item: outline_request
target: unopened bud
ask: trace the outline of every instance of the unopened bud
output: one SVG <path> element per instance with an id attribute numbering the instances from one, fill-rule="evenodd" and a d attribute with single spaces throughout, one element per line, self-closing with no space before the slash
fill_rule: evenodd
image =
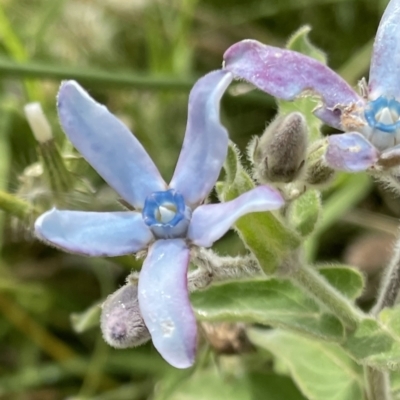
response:
<path id="1" fill-rule="evenodd" d="M 101 323 L 101 328 L 104 339 L 110 346 L 117 348 L 126 348 L 138 346 L 148 341 L 151 337 L 141 315 L 138 302 L 137 283 L 133 280 L 123 286 L 114 293 L 108 297 L 102 306 Z"/>
<path id="2" fill-rule="evenodd" d="M 36 140 L 41 143 L 47 142 L 53 138 L 51 127 L 42 109 L 41 105 L 37 102 L 32 102 L 34 103 L 29 103 L 24 106 L 25 115 Z"/>
<path id="3" fill-rule="evenodd" d="M 255 177 L 260 183 L 269 182 L 275 182 L 288 183 L 294 181 L 302 171 L 306 155 L 308 136 L 308 130 L 305 118 L 300 112 L 293 112 L 284 116 L 278 116 L 266 129 L 260 139 L 255 139 L 249 149 L 254 165 L 254 171 Z"/>
<path id="4" fill-rule="evenodd" d="M 310 146 L 309 153 L 307 159 L 307 169 L 305 181 L 308 185 L 319 186 L 328 183 L 334 178 L 335 172 L 325 161 L 325 155 L 327 147 L 327 139 L 323 139 L 315 142 Z"/>

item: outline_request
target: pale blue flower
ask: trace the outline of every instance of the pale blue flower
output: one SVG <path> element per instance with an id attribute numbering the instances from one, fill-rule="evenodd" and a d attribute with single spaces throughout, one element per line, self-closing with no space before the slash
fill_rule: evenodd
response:
<path id="1" fill-rule="evenodd" d="M 226 51 L 224 57 L 226 70 L 231 71 L 236 76 L 246 80 L 275 97 L 286 100 L 292 100 L 305 93 L 320 96 L 321 102 L 314 111 L 316 116 L 329 125 L 348 133 L 338 136 L 334 135 L 329 138 L 329 145 L 326 159 L 333 167 L 350 171 L 363 170 L 374 165 L 380 157 L 386 159 L 400 158 L 400 0 L 391 0 L 388 5 L 380 23 L 375 39 L 370 69 L 368 86 L 362 82 L 360 95 L 356 92 L 338 75 L 328 67 L 316 60 L 296 52 L 265 45 L 253 40 L 245 40 L 234 45 Z"/>
<path id="2" fill-rule="evenodd" d="M 164 359 L 175 367 L 184 368 L 191 366 L 194 361 L 196 344 L 196 321 L 188 298 L 187 273 L 190 257 L 190 248 L 195 245 L 209 247 L 224 234 L 237 219 L 247 213 L 275 209 L 283 206 L 283 199 L 277 191 L 267 186 L 260 186 L 227 203 L 219 204 L 202 204 L 217 180 L 228 150 L 228 133 L 219 121 L 219 107 L 220 99 L 233 78 L 230 72 L 218 70 L 206 75 L 197 82 L 190 93 L 187 126 L 182 150 L 170 184 L 166 184 L 144 148 L 125 126 L 104 107 L 96 102 L 73 80 L 62 84 L 58 97 L 58 111 L 62 127 L 74 146 L 120 196 L 134 207 L 135 211 L 113 212 L 91 212 L 51 210 L 38 218 L 35 225 L 36 233 L 39 238 L 67 251 L 93 256 L 117 256 L 149 249 L 140 274 L 138 288 L 139 307 L 154 344 Z"/>

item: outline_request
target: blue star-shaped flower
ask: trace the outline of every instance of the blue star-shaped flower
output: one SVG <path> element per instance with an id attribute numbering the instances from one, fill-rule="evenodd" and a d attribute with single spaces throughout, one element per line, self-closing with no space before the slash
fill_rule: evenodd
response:
<path id="1" fill-rule="evenodd" d="M 225 233 L 238 218 L 249 212 L 277 209 L 283 205 L 283 199 L 277 191 L 267 186 L 260 186 L 227 203 L 219 204 L 202 204 L 217 180 L 228 150 L 228 133 L 219 121 L 219 101 L 232 79 L 231 72 L 218 70 L 208 74 L 197 82 L 190 93 L 188 111 L 188 121 L 182 150 L 170 184 L 165 183 L 151 159 L 142 146 L 126 127 L 103 106 L 94 101 L 75 81 L 69 81 L 62 84 L 58 97 L 58 111 L 62 127 L 69 139 L 84 157 L 122 198 L 134 207 L 135 211 L 113 212 L 91 212 L 51 210 L 39 217 L 35 225 L 36 234 L 41 239 L 70 252 L 94 256 L 117 256 L 149 249 L 140 274 L 138 288 L 138 300 L 141 313 L 155 346 L 163 357 L 175 367 L 184 368 L 191 366 L 194 362 L 196 343 L 196 321 L 188 298 L 187 277 L 191 245 L 209 247 Z"/>
<path id="2" fill-rule="evenodd" d="M 302 94 L 315 94 L 321 98 L 321 103 L 314 111 L 316 116 L 329 125 L 348 133 L 330 136 L 326 160 L 332 167 L 349 171 L 363 170 L 375 164 L 378 159 L 400 158 L 400 0 L 391 0 L 388 5 L 380 23 L 375 39 L 370 69 L 368 86 L 362 82 L 361 95 L 357 94 L 341 77 L 328 67 L 314 59 L 293 51 L 280 49 L 262 44 L 254 40 L 245 40 L 231 46 L 224 55 L 224 68 L 238 77 L 243 78 L 262 90 L 280 99 L 292 100 Z"/>

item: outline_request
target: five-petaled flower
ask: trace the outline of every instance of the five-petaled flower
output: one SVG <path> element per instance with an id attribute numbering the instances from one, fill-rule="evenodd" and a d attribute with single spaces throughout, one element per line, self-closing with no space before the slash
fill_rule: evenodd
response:
<path id="1" fill-rule="evenodd" d="M 236 77 L 243 78 L 262 90 L 280 99 L 292 100 L 302 94 L 312 93 L 320 97 L 321 103 L 314 111 L 315 115 L 328 125 L 346 132 L 345 134 L 333 135 L 329 137 L 326 161 L 334 168 L 350 171 L 364 170 L 372 166 L 379 160 L 385 160 L 390 165 L 389 159 L 399 161 L 400 155 L 400 0 L 391 0 L 388 5 L 380 23 L 375 40 L 369 75 L 369 84 L 361 83 L 361 95 L 357 94 L 341 77 L 328 67 L 314 59 L 296 52 L 264 45 L 254 40 L 245 40 L 235 44 L 226 51 L 224 57 L 224 68 L 232 72 Z"/>
<path id="2" fill-rule="evenodd" d="M 170 184 L 165 183 L 151 159 L 134 135 L 103 106 L 97 103 L 74 81 L 68 81 L 62 84 L 58 97 L 58 110 L 61 124 L 66 134 L 76 148 L 118 194 L 133 207 L 135 211 L 109 212 L 91 212 L 51 210 L 39 217 L 35 225 L 36 233 L 39 238 L 67 251 L 93 256 L 117 256 L 149 249 L 139 277 L 138 298 L 141 313 L 155 346 L 164 358 L 175 367 L 184 368 L 191 366 L 194 361 L 196 342 L 196 321 L 188 298 L 187 275 L 191 246 L 209 247 L 225 233 L 237 219 L 247 213 L 277 209 L 283 205 L 283 200 L 279 192 L 267 186 L 260 186 L 227 203 L 217 204 L 202 204 L 217 180 L 228 150 L 228 133 L 219 120 L 219 100 L 232 79 L 231 72 L 218 70 L 208 74 L 197 82 L 191 91 L 189 99 L 187 128 L 182 150 Z"/>

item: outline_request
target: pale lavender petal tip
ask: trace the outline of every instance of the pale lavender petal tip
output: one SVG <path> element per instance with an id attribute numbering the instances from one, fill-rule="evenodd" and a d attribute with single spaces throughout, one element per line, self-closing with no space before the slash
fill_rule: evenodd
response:
<path id="1" fill-rule="evenodd" d="M 182 194 L 187 204 L 193 208 L 202 202 L 212 189 L 218 177 L 227 154 L 228 144 L 228 134 L 226 128 L 221 124 L 219 114 L 221 98 L 233 78 L 231 73 L 227 71 L 217 70 L 206 75 L 197 81 L 190 93 L 188 109 L 188 119 L 183 146 L 170 186 Z"/>
<path id="2" fill-rule="evenodd" d="M 39 216 L 35 223 L 35 233 L 38 238 L 46 242 L 69 252 L 91 256 L 118 256 L 133 253 L 143 249 L 153 240 L 153 236 L 148 227 L 144 224 L 143 219 L 140 213 L 132 212 L 93 212 L 71 211 L 62 211 L 53 209 Z"/>
<path id="3" fill-rule="evenodd" d="M 138 295 L 140 310 L 146 325 L 151 335 L 154 345 L 164 359 L 176 368 L 187 368 L 194 364 L 197 340 L 197 330 L 195 317 L 188 297 L 187 278 L 187 271 L 189 263 L 190 252 L 183 239 L 157 240 L 152 246 L 141 270 L 139 278 Z"/>
<path id="4" fill-rule="evenodd" d="M 262 90 L 277 98 L 287 100 L 293 100 L 304 92 L 319 96 L 323 100 L 319 117 L 326 123 L 335 127 L 340 127 L 340 115 L 337 111 L 337 106 L 362 102 L 362 100 L 354 90 L 337 74 L 327 66 L 314 59 L 297 52 L 265 45 L 255 40 L 243 40 L 230 47 L 224 54 L 224 68 L 232 72 L 234 76 L 246 80 Z"/>
<path id="5" fill-rule="evenodd" d="M 357 132 L 351 132 L 351 133 L 332 135 L 328 137 L 328 147 L 325 155 L 325 159 L 328 165 L 337 170 L 352 172 L 359 172 L 367 169 L 376 163 L 379 157 L 379 151 L 367 140 L 363 136 Z"/>
<path id="6" fill-rule="evenodd" d="M 140 143 L 122 122 L 109 112 L 107 108 L 93 100 L 86 91 L 79 86 L 75 81 L 67 81 L 62 84 L 59 92 L 57 105 L 60 122 L 64 131 L 75 147 L 92 166 L 106 181 L 112 187 L 129 203 L 138 209 L 142 208 L 146 197 L 152 192 L 166 190 L 166 185 L 153 162 Z"/>
<path id="7" fill-rule="evenodd" d="M 284 200 L 280 193 L 275 189 L 266 185 L 262 185 L 243 194 L 231 201 L 225 203 L 209 204 L 198 207 L 193 213 L 188 232 L 188 237 L 195 245 L 206 247 L 210 247 L 217 240 L 223 236 L 236 221 L 239 218 L 248 213 L 274 210 L 278 209 L 284 205 Z"/>
<path id="8" fill-rule="evenodd" d="M 398 99 L 400 91 L 400 0 L 391 0 L 388 5 L 382 17 L 375 39 L 370 69 L 369 79 L 370 99 L 374 100 L 380 96 L 393 97 Z"/>

